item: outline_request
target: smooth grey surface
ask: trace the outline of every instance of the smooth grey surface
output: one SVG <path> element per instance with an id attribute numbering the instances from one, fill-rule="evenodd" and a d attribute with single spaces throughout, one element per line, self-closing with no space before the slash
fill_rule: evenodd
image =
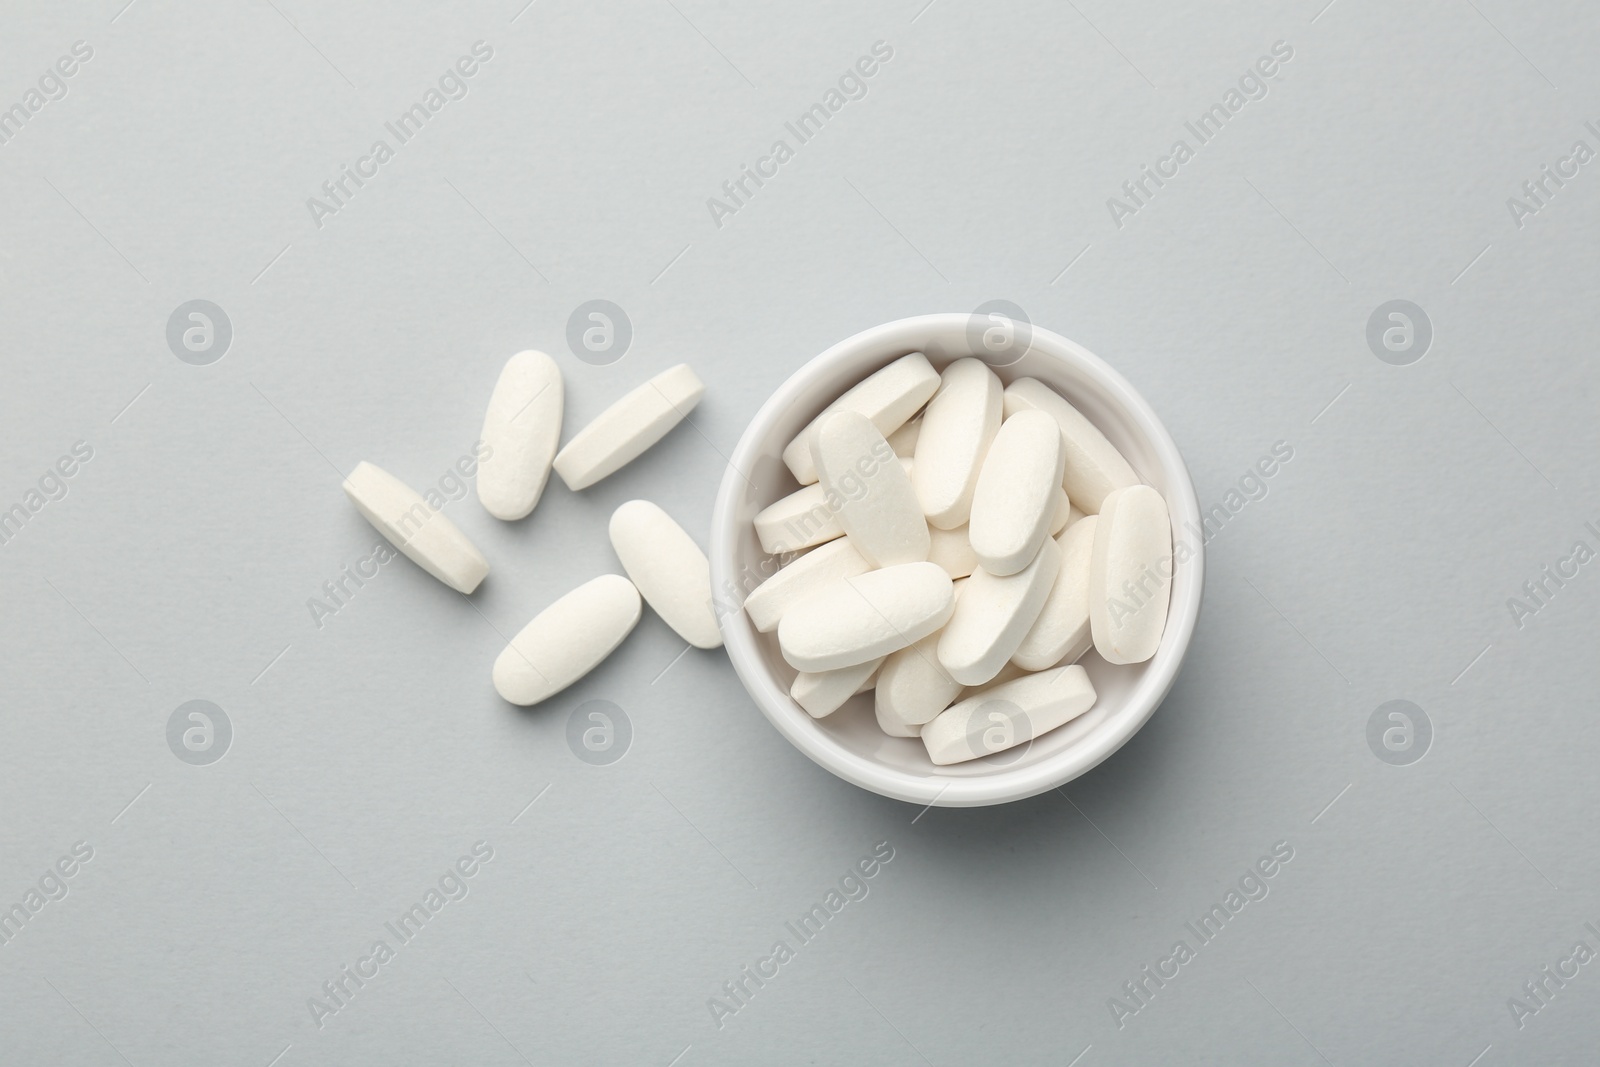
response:
<path id="1" fill-rule="evenodd" d="M 0 1059 L 9 1064 L 675 1063 L 1496 1064 L 1579 1062 L 1600 1042 L 1600 961 L 1583 967 L 1519 1028 L 1508 1001 L 1581 942 L 1600 952 L 1595 626 L 1600 579 L 1591 563 L 1518 627 L 1506 602 L 1581 542 L 1600 549 L 1595 284 L 1600 263 L 1600 163 L 1589 163 L 1519 227 L 1506 200 L 1581 139 L 1600 150 L 1600 33 L 1582 0 L 1157 4 L 973 2 L 312 4 L 301 0 L 112 0 L 0 10 L 0 106 L 8 107 L 80 39 L 94 55 L 0 150 L 0 507 L 10 508 L 79 440 L 94 456 L 0 550 L 4 771 L 0 778 L 0 905 L 19 901 L 79 841 L 94 855 L 0 950 Z M 1066 790 L 997 809 L 918 811 L 838 782 L 787 746 L 752 707 L 721 654 L 691 651 L 651 614 L 604 668 L 546 705 L 521 711 L 496 698 L 488 670 L 506 635 L 579 580 L 616 568 L 603 529 L 618 502 L 648 495 L 703 541 L 724 456 L 761 400 L 804 360 L 857 329 L 911 313 L 970 309 L 1003 298 L 1114 363 L 1152 401 L 1186 453 L 1203 505 L 1218 503 L 1281 440 L 1294 455 L 1209 543 L 1207 602 L 1186 669 L 1162 711 L 1120 754 Z M 494 565 L 470 602 L 398 559 L 318 627 L 306 602 L 378 540 L 338 490 L 341 473 L 368 458 L 420 488 L 439 484 L 473 442 L 503 358 L 527 346 L 550 351 L 566 373 L 568 435 L 629 387 L 686 360 L 711 386 L 690 427 L 581 496 L 554 482 L 530 520 L 503 525 L 467 497 L 446 508 Z M 315 226 L 307 202 L 480 39 L 494 56 L 338 213 Z M 1107 203 L 1280 40 L 1294 58 L 1119 229 Z M 880 40 L 894 57 L 736 213 L 715 224 L 707 203 Z M 567 348 L 568 314 L 596 298 L 624 307 L 634 334 L 624 358 L 599 366 Z M 1420 362 L 1395 367 L 1367 347 L 1368 316 L 1392 299 L 1424 308 L 1434 339 Z M 192 366 L 168 349 L 167 318 L 192 299 L 224 308 L 233 337 L 220 361 Z M 1431 750 L 1406 766 L 1369 748 L 1369 719 L 1389 700 L 1413 701 L 1431 722 Z M 621 761 L 583 761 L 568 746 L 570 716 L 592 699 L 622 708 L 633 736 Z M 169 749 L 169 718 L 192 699 L 223 708 L 233 734 L 223 759 L 201 764 Z M 1185 930 L 1280 841 L 1294 856 L 1209 945 Z M 481 840 L 494 854 L 408 945 L 385 930 Z M 787 930 L 880 841 L 894 856 L 808 945 Z M 395 956 L 320 1028 L 307 1001 L 380 938 Z M 719 1028 L 707 1003 L 782 938 L 795 955 Z M 1110 1001 L 1182 938 L 1196 955 L 1120 1028 Z"/>

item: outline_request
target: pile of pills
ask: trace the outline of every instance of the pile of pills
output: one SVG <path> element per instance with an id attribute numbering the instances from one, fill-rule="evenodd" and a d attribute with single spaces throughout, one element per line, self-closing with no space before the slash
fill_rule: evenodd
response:
<path id="1" fill-rule="evenodd" d="M 519 705 L 534 705 L 565 689 L 603 661 L 633 630 L 646 603 L 689 644 L 706 649 L 722 645 L 711 601 L 709 562 L 690 536 L 656 504 L 634 499 L 616 508 L 609 525 L 610 540 L 626 575 L 603 574 L 575 588 L 534 616 L 493 662 L 493 684 L 502 698 Z M 507 522 L 522 519 L 535 509 L 553 468 L 572 491 L 592 486 L 644 453 L 690 413 L 702 397 L 705 386 L 686 363 L 656 375 L 615 402 L 559 449 L 564 403 L 563 381 L 557 363 L 543 352 L 527 351 L 513 355 L 502 370 L 489 401 L 482 431 L 477 493 L 488 513 Z M 349 474 L 342 487 L 361 514 L 406 556 L 454 590 L 470 595 L 489 573 L 488 561 L 459 528 L 409 486 L 377 466 L 363 461 Z"/>
<path id="2" fill-rule="evenodd" d="M 782 656 L 797 672 L 790 696 L 816 719 L 834 713 L 856 694 L 872 689 L 877 722 L 887 735 L 921 739 L 935 765 L 959 763 L 1026 743 L 1090 710 L 1097 696 L 1080 660 L 1092 648 L 1109 664 L 1140 664 L 1159 648 L 1168 612 L 1173 561 L 1170 520 L 1163 495 L 1144 483 L 1100 430 L 1059 394 L 1033 378 L 1003 383 L 979 358 L 959 358 L 939 373 L 921 353 L 911 353 L 880 369 L 835 400 L 788 445 L 781 456 L 801 488 L 764 509 L 753 523 L 767 553 L 803 552 L 750 593 L 743 606 L 757 631 L 775 632 Z"/>

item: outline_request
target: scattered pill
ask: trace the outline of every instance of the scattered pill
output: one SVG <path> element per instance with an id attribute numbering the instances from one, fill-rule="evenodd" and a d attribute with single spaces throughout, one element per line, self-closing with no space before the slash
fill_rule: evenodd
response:
<path id="1" fill-rule="evenodd" d="M 795 551 L 825 543 L 843 535 L 844 529 L 840 524 L 837 509 L 831 505 L 823 485 L 814 483 L 776 501 L 755 516 L 754 525 L 764 552 L 773 555 Z"/>
<path id="2" fill-rule="evenodd" d="M 810 594 L 832 582 L 866 573 L 871 567 L 858 553 L 848 538 L 842 537 L 818 547 L 794 560 L 764 581 L 746 597 L 743 606 L 759 632 L 769 632 L 777 628 L 784 613 Z"/>
<path id="3" fill-rule="evenodd" d="M 883 435 L 891 434 L 911 418 L 938 389 L 939 376 L 922 353 L 911 353 L 887 365 L 857 384 L 827 407 L 783 450 L 782 458 L 801 485 L 817 482 L 818 475 L 812 449 L 812 443 L 823 420 L 837 411 L 853 411 L 867 416 Z"/>
<path id="4" fill-rule="evenodd" d="M 938 660 L 953 679 L 971 687 L 988 682 L 1006 665 L 1036 621 L 1056 577 L 1062 555 L 1054 540 L 1046 538 L 1035 558 L 1025 568 L 1015 574 L 999 576 L 980 568 L 968 579 L 953 614 L 943 632 L 938 647 Z"/>
<path id="5" fill-rule="evenodd" d="M 1097 696 L 1083 666 L 1073 665 L 1056 670 L 1031 674 L 957 702 L 921 729 L 920 735 L 933 764 L 948 765 L 992 754 L 1029 742 L 1090 710 Z"/>
<path id="6" fill-rule="evenodd" d="M 865 689 L 883 662 L 881 657 L 860 664 L 816 673 L 800 672 L 789 690 L 791 697 L 814 718 L 820 719 L 833 713 L 841 707 L 853 696 Z"/>
<path id="7" fill-rule="evenodd" d="M 1074 505 L 1088 514 L 1098 513 L 1106 495 L 1113 490 L 1138 484 L 1139 479 L 1121 453 L 1110 443 L 1102 432 L 1063 397 L 1036 379 L 1025 378 L 1012 382 L 1004 392 L 1004 408 L 1007 419 L 1019 411 L 1035 409 L 1050 415 L 1060 427 L 1066 456 L 1063 485 Z"/>
<path id="8" fill-rule="evenodd" d="M 581 585 L 542 610 L 511 641 L 495 660 L 492 680 L 497 691 L 505 700 L 518 705 L 534 705 L 566 688 L 604 660 L 634 628 L 641 615 L 641 597 L 631 581 L 619 575 L 605 573 Z"/>
<path id="9" fill-rule="evenodd" d="M 983 462 L 973 498 L 968 536 L 982 568 L 997 576 L 1010 575 L 1022 570 L 1035 558 L 1041 544 L 1047 540 L 1059 501 L 1055 495 L 1062 482 L 1064 457 L 1061 433 L 1052 418 L 1039 411 L 1023 410 L 1005 420 Z"/>
<path id="10" fill-rule="evenodd" d="M 403 553 L 428 573 L 457 591 L 471 594 L 489 572 L 489 564 L 481 552 L 452 522 L 399 479 L 376 465 L 363 461 L 344 480 L 342 488 L 363 517 Z"/>
<path id="11" fill-rule="evenodd" d="M 811 445 L 827 503 L 835 508 L 838 523 L 864 558 L 880 567 L 927 560 L 930 542 L 928 527 L 907 471 L 876 426 L 866 416 L 854 411 L 839 411 L 828 416 L 818 429 Z"/>
<path id="12" fill-rule="evenodd" d="M 1013 656 L 1011 661 L 1026 670 L 1041 671 L 1065 662 L 1074 662 L 1092 647 L 1089 614 L 1089 590 L 1090 562 L 1098 516 L 1089 516 L 1069 527 L 1057 540 L 1062 557 L 1057 577 L 1037 620 Z"/>
<path id="13" fill-rule="evenodd" d="M 593 485 L 632 461 L 662 438 L 694 409 L 704 393 L 704 385 L 688 364 L 679 364 L 653 377 L 615 402 L 575 435 L 557 454 L 552 464 L 571 490 L 580 490 Z"/>
<path id="14" fill-rule="evenodd" d="M 1112 664 L 1140 663 L 1150 658 L 1158 649 L 1167 619 L 1174 563 L 1169 512 L 1162 495 L 1149 485 L 1137 485 L 1112 491 L 1103 501 L 1094 535 L 1088 586 L 1088 598 L 1093 644 L 1103 659 Z"/>
<path id="15" fill-rule="evenodd" d="M 968 523 L 974 491 L 983 461 L 1001 425 L 1003 403 L 1001 382 L 983 361 L 969 357 L 953 361 L 942 373 L 940 386 L 925 410 L 916 444 L 914 482 L 917 496 L 929 525 L 949 530 Z"/>
<path id="16" fill-rule="evenodd" d="M 943 626 L 950 617 L 953 605 L 953 586 L 950 578 L 938 565 L 924 561 L 893 566 L 829 583 L 784 613 L 777 630 L 783 657 L 799 671 L 817 672 L 855 665 L 907 647 Z"/>
<path id="17" fill-rule="evenodd" d="M 723 644 L 712 603 L 709 560 L 689 534 L 660 507 L 646 500 L 632 500 L 621 505 L 614 511 L 609 524 L 610 541 L 629 578 L 647 603 L 678 635 L 695 647 L 708 650 Z"/>
<path id="18" fill-rule="evenodd" d="M 489 401 L 480 437 L 487 452 L 478 464 L 477 491 L 480 502 L 490 514 L 505 521 L 522 519 L 535 508 L 546 485 L 559 440 L 565 395 L 559 367 L 549 355 L 533 350 L 516 353 L 504 364 Z"/>

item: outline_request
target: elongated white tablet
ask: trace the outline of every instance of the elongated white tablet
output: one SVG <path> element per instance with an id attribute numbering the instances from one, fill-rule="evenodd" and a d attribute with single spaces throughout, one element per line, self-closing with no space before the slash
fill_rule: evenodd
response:
<path id="1" fill-rule="evenodd" d="M 575 435 L 557 454 L 552 464 L 571 490 L 580 490 L 598 482 L 632 461 L 661 439 L 693 410 L 704 394 L 704 385 L 688 364 L 679 364 L 653 377 L 614 403 Z"/>
<path id="2" fill-rule="evenodd" d="M 823 718 L 837 710 L 855 694 L 864 691 L 883 662 L 883 657 L 852 666 L 816 673 L 802 672 L 797 675 L 790 689 L 790 696 L 814 718 Z"/>
<path id="3" fill-rule="evenodd" d="M 909 474 L 880 431 L 864 414 L 842 410 L 827 417 L 819 427 L 812 446 L 827 504 L 837 508 L 837 522 L 864 558 L 880 567 L 927 560 L 930 543 L 928 529 Z"/>
<path id="4" fill-rule="evenodd" d="M 722 640 L 712 603 L 709 560 L 689 534 L 660 507 L 646 500 L 632 500 L 621 505 L 614 511 L 609 524 L 610 541 L 625 571 L 647 603 L 678 635 L 695 647 L 706 649 L 720 647 Z"/>
<path id="5" fill-rule="evenodd" d="M 968 535 L 981 566 L 995 576 L 1018 573 L 1035 557 L 1041 544 L 1049 538 L 1051 525 L 1056 516 L 1064 459 L 1061 434 L 1053 419 L 1041 412 L 1023 410 L 1005 420 L 985 457 L 973 498 Z"/>
<path id="6" fill-rule="evenodd" d="M 1094 647 L 1107 662 L 1115 664 L 1140 663 L 1150 658 L 1158 649 L 1167 619 L 1174 563 L 1169 512 L 1163 497 L 1151 486 L 1138 485 L 1112 491 L 1102 502 L 1091 553 L 1088 599 Z"/>
<path id="7" fill-rule="evenodd" d="M 784 613 L 807 596 L 830 583 L 866 573 L 871 567 L 854 548 L 849 539 L 840 537 L 797 558 L 764 581 L 746 597 L 743 605 L 758 632 L 769 632 L 777 628 Z"/>
<path id="8" fill-rule="evenodd" d="M 884 661 L 878 678 L 874 699 L 875 716 L 880 727 L 888 736 L 913 737 L 918 735 L 922 727 L 957 699 L 964 687 L 949 676 L 939 662 L 937 652 L 939 637 L 937 631 L 908 647 L 890 654 Z"/>
<path id="9" fill-rule="evenodd" d="M 1005 389 L 1004 408 L 1007 419 L 1021 410 L 1040 410 L 1050 415 L 1060 427 L 1066 455 L 1063 486 L 1074 504 L 1087 514 L 1097 514 L 1106 495 L 1116 489 L 1138 484 L 1139 478 L 1119 451 L 1109 442 L 1101 431 L 1058 393 L 1035 379 L 1023 378 L 1013 382 Z"/>
<path id="10" fill-rule="evenodd" d="M 479 464 L 476 493 L 489 514 L 506 521 L 524 518 L 535 508 L 544 490 L 559 440 L 565 393 L 558 365 L 546 353 L 530 350 L 514 354 L 503 367 L 488 404 L 480 439 L 489 450 Z"/>
<path id="11" fill-rule="evenodd" d="M 764 552 L 772 555 L 796 551 L 830 541 L 843 535 L 845 529 L 840 525 L 837 509 L 831 505 L 825 489 L 819 484 L 812 484 L 778 500 L 757 514 L 753 523 Z"/>
<path id="12" fill-rule="evenodd" d="M 777 630 L 782 656 L 799 671 L 817 672 L 855 665 L 907 647 L 943 626 L 950 616 L 953 605 L 952 579 L 937 565 L 924 561 L 894 566 L 830 583 L 785 612 Z"/>
<path id="13" fill-rule="evenodd" d="M 1082 513 L 1077 513 L 1063 489 L 1055 497 L 1054 511 L 1050 526 L 1050 536 L 1056 536 Z"/>
<path id="14" fill-rule="evenodd" d="M 1013 660 L 1007 662 L 1003 668 L 991 679 L 981 685 L 965 687 L 959 697 L 963 700 L 971 696 L 978 695 L 1005 683 L 1035 673 L 1018 666 Z"/>
<path id="15" fill-rule="evenodd" d="M 1041 671 L 1064 662 L 1076 662 L 1092 645 L 1089 616 L 1089 596 L 1090 562 L 1098 516 L 1088 516 L 1068 528 L 1056 541 L 1061 550 L 1062 559 L 1056 580 L 1036 621 L 1012 657 L 1012 662 L 1028 670 Z"/>
<path id="16" fill-rule="evenodd" d="M 511 641 L 495 660 L 492 680 L 498 693 L 507 701 L 521 705 L 537 704 L 580 679 L 608 656 L 632 630 L 641 616 L 641 597 L 632 583 L 620 575 L 604 574 L 581 585 L 542 610 Z"/>
<path id="17" fill-rule="evenodd" d="M 915 418 L 886 436 L 889 443 L 897 455 L 908 459 L 913 458 L 922 423 L 921 418 Z"/>
<path id="18" fill-rule="evenodd" d="M 969 687 L 990 681 L 1008 662 L 1036 621 L 1056 577 L 1062 555 L 1055 542 L 1047 537 L 1034 560 L 1018 573 L 1000 577 L 980 568 L 970 577 L 938 644 L 939 661 L 952 678 Z"/>
<path id="19" fill-rule="evenodd" d="M 856 694 L 866 693 L 875 687 L 878 677 L 881 672 L 881 659 L 877 666 L 868 677 L 863 680 L 857 687 Z"/>
<path id="20" fill-rule="evenodd" d="M 853 411 L 867 416 L 883 435 L 891 434 L 911 418 L 935 392 L 939 383 L 939 376 L 922 353 L 911 353 L 887 365 L 860 382 L 823 410 L 783 451 L 782 458 L 801 485 L 806 485 L 819 480 L 811 445 L 823 420 L 837 411 Z"/>
<path id="21" fill-rule="evenodd" d="M 973 493 L 984 459 L 1002 423 L 1003 391 L 999 378 L 980 360 L 969 357 L 954 361 L 942 373 L 940 386 L 925 410 L 916 444 L 914 482 L 918 498 L 929 525 L 945 530 L 965 525 L 971 513 Z"/>
<path id="22" fill-rule="evenodd" d="M 947 765 L 989 755 L 1033 740 L 1088 711 L 1095 704 L 1096 694 L 1084 667 L 1075 665 L 1026 676 L 957 702 L 921 729 L 920 735 L 934 764 Z"/>
<path id="23" fill-rule="evenodd" d="M 962 526 L 951 530 L 945 530 L 934 527 L 929 528 L 930 539 L 929 560 L 939 564 L 954 579 L 970 576 L 978 565 L 977 557 L 970 544 L 967 526 Z"/>
<path id="24" fill-rule="evenodd" d="M 363 461 L 344 480 L 341 487 L 361 514 L 400 551 L 428 573 L 461 593 L 472 593 L 489 571 L 489 564 L 481 552 L 452 522 L 399 479 L 376 465 Z"/>

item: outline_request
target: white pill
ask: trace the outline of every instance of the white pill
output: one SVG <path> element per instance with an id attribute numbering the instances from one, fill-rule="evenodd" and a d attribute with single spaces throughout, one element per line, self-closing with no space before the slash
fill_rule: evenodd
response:
<path id="1" fill-rule="evenodd" d="M 1140 663 L 1150 658 L 1158 649 L 1167 619 L 1174 563 L 1169 513 L 1164 498 L 1151 486 L 1138 485 L 1112 491 L 1103 501 L 1094 537 L 1089 576 L 1089 608 L 1094 647 L 1107 662 L 1115 664 Z"/>
<path id="2" fill-rule="evenodd" d="M 844 530 L 823 486 L 819 484 L 811 484 L 778 500 L 757 514 L 753 523 L 764 552 L 773 555 L 796 551 L 830 541 L 843 535 Z"/>
<path id="3" fill-rule="evenodd" d="M 854 411 L 840 411 L 825 418 L 813 440 L 813 451 L 827 504 L 836 509 L 838 523 L 864 558 L 880 567 L 927 560 L 930 542 L 928 527 L 903 461 L 895 455 L 882 434 L 867 417 Z"/>
<path id="4" fill-rule="evenodd" d="M 914 456 L 915 449 L 922 425 L 921 417 L 908 422 L 898 429 L 887 435 L 887 439 L 897 455 L 908 459 Z"/>
<path id="5" fill-rule="evenodd" d="M 1071 503 L 1064 490 L 1060 490 L 1055 497 L 1054 511 L 1050 526 L 1050 536 L 1056 536 L 1076 519 L 1082 516 Z"/>
<path id="6" fill-rule="evenodd" d="M 862 681 L 857 687 L 856 694 L 864 693 L 873 689 L 876 685 L 878 677 L 881 672 L 882 661 L 878 660 L 878 665 L 869 676 Z"/>
<path id="7" fill-rule="evenodd" d="M 783 450 L 782 458 L 801 485 L 817 482 L 818 475 L 812 449 L 812 443 L 823 420 L 837 411 L 853 411 L 867 416 L 882 434 L 887 435 L 898 429 L 923 407 L 939 386 L 939 376 L 922 353 L 911 353 L 887 365 L 857 384 L 827 407 Z"/>
<path id="8" fill-rule="evenodd" d="M 885 659 L 878 677 L 874 700 L 875 716 L 880 727 L 888 736 L 913 737 L 918 735 L 923 725 L 933 719 L 959 696 L 963 687 L 950 676 L 938 661 L 937 650 L 940 635 L 936 632 L 908 647 L 891 654 Z"/>
<path id="9" fill-rule="evenodd" d="M 1062 481 L 1063 460 L 1062 435 L 1051 418 L 1040 412 L 1023 410 L 1005 420 L 984 460 L 972 502 L 968 536 L 982 568 L 996 575 L 1011 575 L 1026 567 L 1049 536 L 1059 501 L 1055 495 Z"/>
<path id="10" fill-rule="evenodd" d="M 954 579 L 970 576 L 978 565 L 977 557 L 970 544 L 967 526 L 962 526 L 951 530 L 929 527 L 930 545 L 928 557 L 930 561 L 937 563 Z"/>
<path id="11" fill-rule="evenodd" d="M 557 454 L 552 465 L 571 489 L 578 490 L 591 486 L 632 461 L 662 438 L 692 411 L 704 394 L 704 385 L 688 364 L 679 364 L 653 377 L 615 402 L 575 435 Z"/>
<path id="12" fill-rule="evenodd" d="M 1023 378 L 1013 382 L 1005 391 L 1004 405 L 1007 418 L 1022 410 L 1041 410 L 1050 415 L 1060 427 L 1066 454 L 1063 485 L 1074 505 L 1087 514 L 1097 514 L 1106 495 L 1116 489 L 1138 484 L 1139 479 L 1126 460 L 1097 427 L 1055 391 L 1035 379 Z"/>
<path id="13" fill-rule="evenodd" d="M 945 624 L 953 608 L 952 579 L 937 565 L 924 561 L 894 566 L 830 583 L 785 612 L 777 630 L 783 657 L 798 670 L 812 672 L 837 669 L 875 659 L 915 643 Z"/>
<path id="14" fill-rule="evenodd" d="M 1001 425 L 1004 392 L 998 377 L 980 360 L 970 357 L 956 360 L 943 371 L 940 387 L 928 404 L 916 444 L 914 481 L 918 498 L 929 525 L 947 530 L 966 524 L 971 512 L 973 493 L 984 459 Z"/>
<path id="15" fill-rule="evenodd" d="M 814 718 L 824 718 L 841 707 L 854 695 L 865 690 L 884 660 L 880 657 L 860 664 L 816 673 L 802 672 L 797 675 L 790 689 L 790 696 Z"/>
<path id="16" fill-rule="evenodd" d="M 562 378 L 556 361 L 544 353 L 530 350 L 515 354 L 504 364 L 488 404 L 481 436 L 487 454 L 480 460 L 476 488 L 481 503 L 490 514 L 504 520 L 518 520 L 529 514 L 537 504 L 546 485 L 559 440 L 565 399 Z"/>
<path id="17" fill-rule="evenodd" d="M 1034 625 L 1012 657 L 1012 662 L 1025 669 L 1040 671 L 1064 662 L 1074 662 L 1092 647 L 1089 613 L 1089 588 L 1090 562 L 1098 516 L 1088 516 L 1069 527 L 1057 540 L 1062 559 L 1056 580 Z"/>
<path id="18" fill-rule="evenodd" d="M 495 659 L 492 683 L 505 700 L 518 705 L 536 705 L 580 679 L 609 655 L 633 629 L 641 615 L 641 597 L 632 583 L 621 575 L 607 574 L 594 578 L 566 594 L 535 616 Z"/>
<path id="19" fill-rule="evenodd" d="M 489 572 L 489 564 L 481 552 L 452 522 L 399 479 L 373 464 L 363 461 L 344 480 L 342 488 L 361 514 L 400 551 L 428 573 L 459 592 L 472 593 Z"/>
<path id="20" fill-rule="evenodd" d="M 706 649 L 720 647 L 722 640 L 711 598 L 710 569 L 707 557 L 686 531 L 656 504 L 643 500 L 633 500 L 620 505 L 610 518 L 609 533 L 611 543 L 626 572 L 646 602 L 678 635 L 695 647 Z"/>
<path id="21" fill-rule="evenodd" d="M 978 686 L 965 687 L 961 695 L 961 699 L 983 693 L 1005 683 L 1035 673 L 1018 666 L 1013 659 L 1007 662 L 1005 666 L 989 681 Z"/>
<path id="22" fill-rule="evenodd" d="M 920 735 L 934 764 L 947 765 L 985 756 L 1029 742 L 1090 710 L 1097 697 L 1084 667 L 1075 665 L 1023 677 L 957 702 L 924 727 Z"/>
<path id="23" fill-rule="evenodd" d="M 800 556 L 761 583 L 745 600 L 743 605 L 758 632 L 769 632 L 777 628 L 783 615 L 793 606 L 818 589 L 832 582 L 866 573 L 871 567 L 854 548 L 848 538 L 839 538 Z"/>
<path id="24" fill-rule="evenodd" d="M 1056 577 L 1062 554 L 1054 541 L 1047 538 L 1033 561 L 1018 573 L 1000 577 L 980 568 L 968 579 L 959 602 L 941 637 L 938 649 L 939 662 L 955 680 L 969 686 L 981 685 L 991 680 L 1006 665 L 1036 621 Z"/>

